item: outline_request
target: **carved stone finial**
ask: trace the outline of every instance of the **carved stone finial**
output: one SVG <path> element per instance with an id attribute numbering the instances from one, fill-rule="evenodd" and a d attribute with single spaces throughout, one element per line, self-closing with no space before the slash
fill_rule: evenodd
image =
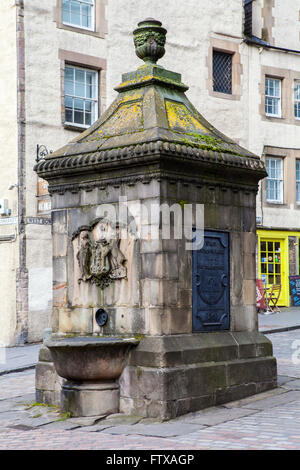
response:
<path id="1" fill-rule="evenodd" d="M 148 18 L 138 24 L 138 28 L 134 30 L 133 34 L 134 38 L 134 42 L 136 50 L 136 55 L 141 59 L 147 64 L 155 64 L 165 53 L 164 47 L 166 40 L 166 36 L 167 30 L 162 27 L 162 23 L 152 18 Z"/>

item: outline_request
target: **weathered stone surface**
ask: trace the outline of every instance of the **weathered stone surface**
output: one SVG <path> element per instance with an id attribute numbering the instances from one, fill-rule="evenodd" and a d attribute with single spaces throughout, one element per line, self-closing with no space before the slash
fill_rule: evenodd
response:
<path id="1" fill-rule="evenodd" d="M 300 398 L 300 391 L 287 391 L 286 393 L 282 393 L 276 396 L 271 396 L 271 397 L 259 400 L 255 400 L 255 401 L 246 405 L 248 409 L 263 410 L 264 410 L 278 406 L 282 404 L 291 403 L 295 401 L 299 402 Z"/>
<path id="2" fill-rule="evenodd" d="M 36 402 L 41 403 L 49 404 L 51 405 L 60 406 L 60 391 L 38 390 L 37 388 L 36 393 Z"/>
<path id="3" fill-rule="evenodd" d="M 285 383 L 281 386 L 284 388 L 292 390 L 300 390 L 300 379 L 295 379 L 297 380 L 292 380 Z"/>
<path id="4" fill-rule="evenodd" d="M 174 437 L 191 433 L 192 433 L 204 428 L 201 426 L 192 424 L 178 423 L 163 423 L 159 424 L 137 425 L 130 426 L 122 425 L 106 429 L 105 433 L 111 434 L 140 435 L 158 437 Z"/>
<path id="5" fill-rule="evenodd" d="M 257 394 L 241 399 L 227 403 L 223 404 L 223 406 L 227 408 L 231 408 L 244 407 L 248 409 L 248 405 L 252 403 L 258 402 L 263 400 L 266 399 L 280 395 L 285 393 L 285 390 L 282 388 L 277 388 L 266 391 L 262 393 Z"/>
<path id="6" fill-rule="evenodd" d="M 185 423 L 198 424 L 208 426 L 213 426 L 229 421 L 256 413 L 256 411 L 244 408 L 242 409 L 238 409 L 215 408 L 211 408 L 188 416 L 177 419 L 180 423 Z"/>
<path id="7" fill-rule="evenodd" d="M 119 411 L 119 389 L 112 384 L 104 385 L 99 384 L 93 388 L 89 385 L 78 387 L 74 386 L 69 388 L 63 387 L 61 394 L 61 408 L 63 412 L 70 412 L 73 417 L 86 417 L 98 415 L 108 415 Z"/>
<path id="8" fill-rule="evenodd" d="M 57 374 L 53 362 L 38 362 L 36 366 L 36 389 L 46 391 L 55 391 L 60 392 L 60 386 L 61 380 Z"/>
<path id="9" fill-rule="evenodd" d="M 136 416 L 132 416 L 118 413 L 120 414 L 112 415 L 111 415 L 104 420 L 100 420 L 102 421 L 98 425 L 105 426 L 110 427 L 108 426 L 128 425 L 133 425 L 141 421 L 142 417 Z"/>
<path id="10" fill-rule="evenodd" d="M 39 354 L 39 362 L 52 362 L 52 359 L 50 351 L 47 347 L 43 344 L 40 349 Z"/>
<path id="11" fill-rule="evenodd" d="M 96 423 L 100 422 L 104 419 L 106 415 L 100 415 L 98 416 L 84 417 L 70 418 L 65 421 L 70 425 L 85 427 L 89 426 L 96 425 Z"/>
<path id="12" fill-rule="evenodd" d="M 262 382 L 276 378 L 276 359 L 271 357 L 269 358 L 244 359 L 231 363 L 227 363 L 227 370 L 228 384 L 229 386 L 236 385 L 254 383 L 258 382 Z"/>

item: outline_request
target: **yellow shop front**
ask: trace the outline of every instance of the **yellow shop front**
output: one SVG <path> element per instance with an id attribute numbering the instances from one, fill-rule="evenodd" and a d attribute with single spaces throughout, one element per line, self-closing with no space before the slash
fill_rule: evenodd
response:
<path id="1" fill-rule="evenodd" d="M 257 230 L 258 242 L 258 277 L 263 280 L 269 292 L 273 284 L 281 284 L 281 290 L 278 305 L 287 307 L 290 306 L 289 279 L 289 275 L 299 274 L 299 256 L 300 232 L 294 232 L 267 230 Z M 291 259 L 293 268 L 291 273 L 290 264 Z"/>

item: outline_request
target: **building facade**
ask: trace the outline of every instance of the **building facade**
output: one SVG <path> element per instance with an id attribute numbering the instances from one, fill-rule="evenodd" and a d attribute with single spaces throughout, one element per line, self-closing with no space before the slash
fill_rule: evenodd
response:
<path id="1" fill-rule="evenodd" d="M 134 70 L 140 65 L 131 46 L 131 32 L 138 22 L 148 17 L 158 18 L 168 30 L 168 52 L 161 62 L 162 67 L 182 73 L 183 82 L 191 84 L 187 95 L 206 119 L 225 134 L 235 138 L 236 142 L 262 157 L 268 170 L 268 178 L 261 183 L 257 204 L 257 272 L 252 275 L 264 279 L 268 285 L 281 284 L 280 305 L 290 306 L 289 275 L 299 274 L 300 202 L 300 0 L 186 0 L 182 2 L 150 0 L 84 0 L 5 0 L 0 3 L 0 40 L 5 46 L 1 56 L 2 73 L 0 79 L 0 140 L 1 144 L 0 167 L 0 277 L 2 300 L 0 308 L 0 341 L 8 345 L 41 340 L 44 328 L 49 326 L 53 300 L 57 303 L 63 302 L 64 282 L 52 285 L 52 259 L 51 234 L 50 199 L 45 181 L 38 181 L 33 168 L 36 158 L 60 147 L 91 125 L 115 97 L 114 87 L 119 84 L 122 72 Z M 254 299 L 255 291 L 244 294 Z"/>
<path id="2" fill-rule="evenodd" d="M 1 147 L 0 166 L 0 280 L 2 301 L 0 307 L 0 342 L 8 345 L 41 340 L 45 328 L 50 326 L 50 315 L 52 311 L 52 291 L 59 292 L 61 286 L 52 284 L 51 203 L 45 181 L 38 180 L 33 168 L 36 159 L 69 141 L 93 123 L 101 114 L 106 106 L 106 39 L 107 33 L 106 0 L 52 0 L 41 2 L 37 0 L 4 0 L 0 6 L 0 41 L 5 45 L 1 59 L 1 87 L 0 134 Z"/>

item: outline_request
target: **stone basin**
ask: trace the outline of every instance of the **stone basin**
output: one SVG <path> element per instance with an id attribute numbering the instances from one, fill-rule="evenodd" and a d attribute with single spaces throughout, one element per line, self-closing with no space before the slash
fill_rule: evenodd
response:
<path id="1" fill-rule="evenodd" d="M 139 344 L 139 340 L 132 338 L 89 336 L 60 337 L 53 335 L 44 343 L 49 349 L 58 375 L 70 381 L 83 382 L 89 381 L 93 382 L 104 381 L 113 381 L 119 378 L 123 370 L 130 349 Z"/>

